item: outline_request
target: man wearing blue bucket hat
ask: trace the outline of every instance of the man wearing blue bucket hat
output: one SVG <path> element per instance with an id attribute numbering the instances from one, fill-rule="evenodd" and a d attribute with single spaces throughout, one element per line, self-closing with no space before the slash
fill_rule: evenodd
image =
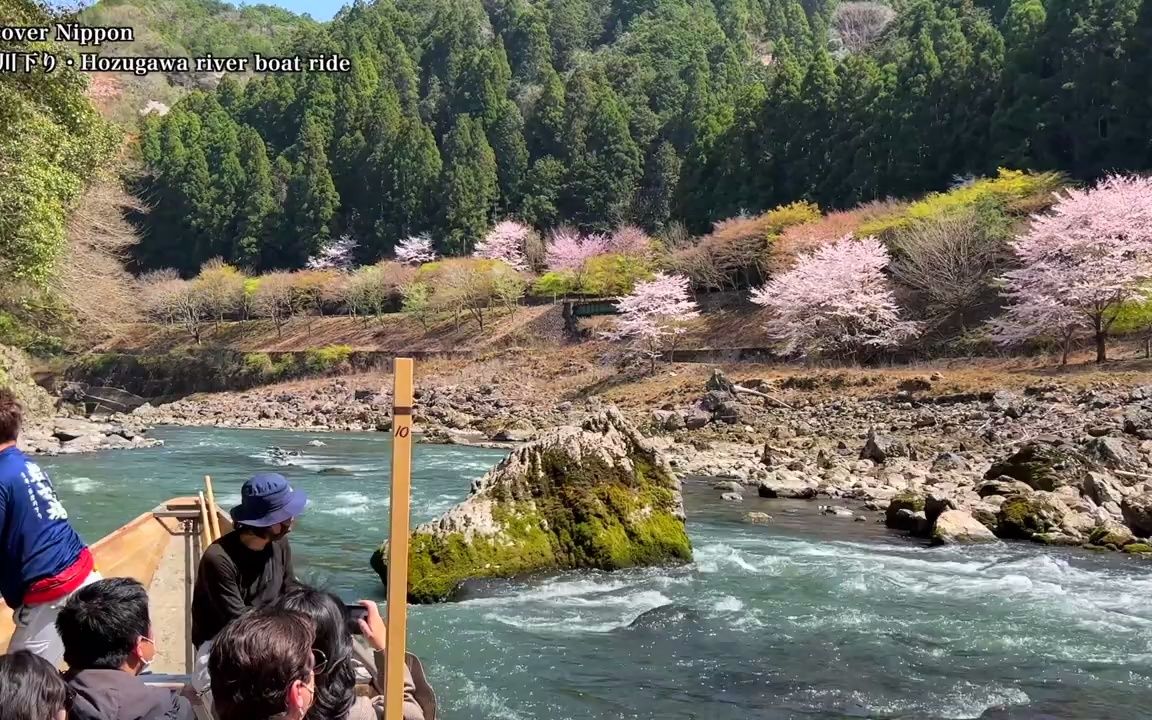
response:
<path id="1" fill-rule="evenodd" d="M 212 640 L 227 624 L 251 610 L 271 604 L 296 583 L 290 546 L 286 536 L 292 529 L 294 520 L 309 503 L 304 492 L 294 489 L 283 475 L 268 472 L 255 474 L 242 487 L 240 504 L 230 511 L 234 529 L 214 542 L 205 550 L 197 570 L 193 597 L 191 638 L 196 649 L 197 669 L 192 683 L 203 690 L 208 684 L 206 665 Z"/>

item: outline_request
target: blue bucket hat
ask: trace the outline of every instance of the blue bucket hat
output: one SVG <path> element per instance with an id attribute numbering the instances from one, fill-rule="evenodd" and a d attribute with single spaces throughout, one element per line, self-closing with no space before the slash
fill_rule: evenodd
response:
<path id="1" fill-rule="evenodd" d="M 303 511 L 308 501 L 306 494 L 292 488 L 285 477 L 276 473 L 258 473 L 244 483 L 241 493 L 241 504 L 233 508 L 230 513 L 234 523 L 255 527 L 271 527 L 295 517 Z"/>

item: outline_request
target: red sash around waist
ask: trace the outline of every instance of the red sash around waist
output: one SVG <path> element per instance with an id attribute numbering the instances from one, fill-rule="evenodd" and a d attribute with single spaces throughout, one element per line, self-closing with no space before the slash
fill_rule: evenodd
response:
<path id="1" fill-rule="evenodd" d="M 94 567 L 94 560 L 88 548 L 84 548 L 75 562 L 56 575 L 51 577 L 41 579 L 31 584 L 25 593 L 23 600 L 23 605 L 36 605 L 52 602 L 67 596 L 79 588 L 93 571 Z"/>

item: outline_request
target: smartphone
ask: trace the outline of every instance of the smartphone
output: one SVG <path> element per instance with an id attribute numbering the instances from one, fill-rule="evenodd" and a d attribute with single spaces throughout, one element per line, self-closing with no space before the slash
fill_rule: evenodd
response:
<path id="1" fill-rule="evenodd" d="M 368 611 L 364 606 L 357 604 L 345 604 L 345 611 L 347 626 L 351 634 L 356 635 L 361 634 L 361 629 L 359 624 L 359 620 L 367 620 L 368 616 Z"/>

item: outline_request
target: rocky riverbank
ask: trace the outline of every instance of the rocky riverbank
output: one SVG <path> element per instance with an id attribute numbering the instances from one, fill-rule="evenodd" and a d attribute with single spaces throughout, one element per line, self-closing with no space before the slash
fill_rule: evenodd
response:
<path id="1" fill-rule="evenodd" d="M 649 401 L 621 408 L 669 458 L 678 476 L 723 478 L 728 499 L 736 503 L 748 491 L 767 497 L 849 499 L 858 501 L 891 526 L 942 542 L 1019 538 L 1057 544 L 1087 544 L 1141 551 L 1149 546 L 1138 540 L 1152 534 L 1152 387 L 1100 383 L 1088 388 L 1048 380 L 1009 391 L 945 392 L 940 374 L 902 380 L 898 386 L 854 387 L 837 392 L 803 377 L 735 383 L 717 372 L 693 396 L 671 395 L 663 402 Z M 390 394 L 339 378 L 303 387 L 193 397 L 164 406 L 139 408 L 133 417 L 150 423 L 361 431 L 390 429 Z M 556 426 L 575 425 L 606 404 L 597 396 L 568 401 L 540 396 L 528 388 L 506 384 L 440 384 L 427 379 L 417 384 L 415 416 L 423 441 L 516 445 Z"/>
<path id="2" fill-rule="evenodd" d="M 105 450 L 136 449 L 163 445 L 163 440 L 147 437 L 148 426 L 138 418 L 119 416 L 106 422 L 96 422 L 86 419 L 71 417 L 52 417 L 37 420 L 26 427 L 20 438 L 20 445 L 27 453 L 38 455 L 53 455 L 92 452 Z"/>
<path id="3" fill-rule="evenodd" d="M 1104 387 L 1074 390 L 1053 382 L 1014 391 L 933 395 L 933 378 L 918 379 L 887 397 L 784 400 L 774 394 L 778 388 L 759 388 L 753 394 L 715 374 L 702 397 L 693 406 L 654 411 L 651 423 L 665 429 L 676 428 L 666 441 L 677 457 L 673 464 L 683 474 L 732 478 L 735 483 L 717 484 L 725 498 L 739 503 L 745 485 L 753 485 L 761 497 L 854 499 L 883 514 L 887 525 L 940 543 L 1022 539 L 1060 545 L 1087 545 L 1147 554 L 1152 548 L 1144 541 L 1152 532 L 1152 387 Z M 702 428 L 719 424 L 730 429 L 714 441 L 691 437 L 690 426 Z M 756 435 L 766 414 L 774 418 L 763 445 L 739 441 L 739 435 Z M 697 453 L 675 452 L 687 442 Z"/>
<path id="4" fill-rule="evenodd" d="M 75 416 L 69 409 L 59 407 L 55 399 L 35 382 L 25 356 L 15 349 L 0 344 L 0 387 L 10 388 L 24 408 L 24 424 L 20 438 L 20 447 L 28 453 L 40 455 L 50 455 L 80 453 L 100 450 L 141 448 L 161 445 L 162 441 L 147 437 L 148 426 L 142 418 L 130 416 L 118 416 L 106 421 L 96 421 Z"/>
<path id="5" fill-rule="evenodd" d="M 145 405 L 133 411 L 133 417 L 155 424 L 232 427 L 240 428 L 388 432 L 391 428 L 391 392 L 345 379 L 336 379 L 292 387 L 264 388 L 241 393 L 202 394 L 156 407 Z M 486 384 L 466 385 L 443 385 L 431 382 L 419 382 L 415 389 L 414 421 L 423 441 L 467 444 L 520 443 L 531 439 L 539 430 L 578 422 L 583 416 L 584 404 L 543 402 L 517 389 Z"/>

